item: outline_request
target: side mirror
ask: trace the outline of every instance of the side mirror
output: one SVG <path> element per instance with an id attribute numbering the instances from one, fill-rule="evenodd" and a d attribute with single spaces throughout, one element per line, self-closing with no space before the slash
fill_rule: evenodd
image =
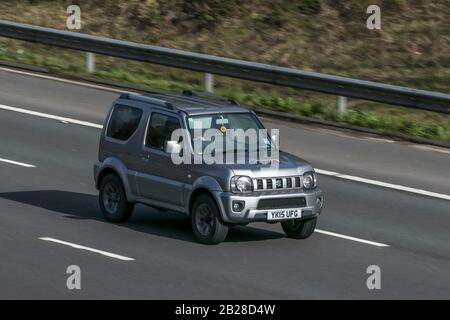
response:
<path id="1" fill-rule="evenodd" d="M 181 151 L 181 145 L 176 141 L 165 141 L 164 147 L 164 151 L 167 153 L 174 154 L 179 154 Z"/>

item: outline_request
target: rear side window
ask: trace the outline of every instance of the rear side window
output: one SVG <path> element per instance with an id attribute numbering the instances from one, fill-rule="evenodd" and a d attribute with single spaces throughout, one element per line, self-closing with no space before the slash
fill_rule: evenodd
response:
<path id="1" fill-rule="evenodd" d="M 139 124 L 140 120 L 142 116 L 142 110 L 138 108 L 118 104 L 114 106 L 114 107 L 107 130 L 107 136 L 116 139 L 124 141 L 129 139 L 133 134 L 136 130 Z"/>
<path id="2" fill-rule="evenodd" d="M 178 118 L 158 113 L 152 113 L 149 125 L 147 130 L 147 134 L 145 142 L 146 147 L 156 148 L 162 150 L 164 149 L 164 141 L 171 141 L 172 132 L 175 130 L 180 128 L 180 123 Z"/>

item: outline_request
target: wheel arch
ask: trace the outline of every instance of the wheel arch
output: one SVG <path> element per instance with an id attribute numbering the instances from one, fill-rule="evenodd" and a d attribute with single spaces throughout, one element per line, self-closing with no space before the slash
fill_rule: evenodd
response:
<path id="1" fill-rule="evenodd" d="M 122 181 L 122 179 L 118 173 L 114 168 L 110 167 L 105 167 L 99 172 L 96 185 L 96 188 L 99 189 L 102 182 L 105 177 L 109 174 L 113 174 L 117 175 Z"/>
<path id="2" fill-rule="evenodd" d="M 118 159 L 108 158 L 103 163 L 101 167 L 98 172 L 96 182 L 96 188 L 99 189 L 101 185 L 102 180 L 109 174 L 116 174 L 121 181 L 125 191 L 126 195 L 128 201 L 133 202 L 134 198 L 130 186 L 130 182 L 127 175 L 128 171 L 124 164 Z"/>
<path id="3" fill-rule="evenodd" d="M 195 202 L 198 197 L 204 194 L 208 195 L 209 196 L 217 203 L 217 201 L 214 196 L 213 194 L 207 187 L 203 186 L 199 186 L 195 190 L 194 189 L 190 195 L 189 199 L 188 208 L 188 215 L 191 215 L 192 209 Z"/>

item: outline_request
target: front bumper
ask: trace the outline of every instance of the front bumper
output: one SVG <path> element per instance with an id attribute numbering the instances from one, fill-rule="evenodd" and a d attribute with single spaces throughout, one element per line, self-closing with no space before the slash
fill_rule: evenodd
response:
<path id="1" fill-rule="evenodd" d="M 292 192 L 278 192 L 274 191 L 270 192 L 255 192 L 249 195 L 239 195 L 228 192 L 218 192 L 215 194 L 221 215 L 224 222 L 236 224 L 243 224 L 251 222 L 267 221 L 267 214 L 270 209 L 263 209 L 259 208 L 259 202 L 263 199 L 279 199 L 280 203 L 284 202 L 280 199 L 285 199 L 299 197 L 304 197 L 306 203 L 300 207 L 302 207 L 302 219 L 307 219 L 318 216 L 320 214 L 323 207 L 323 194 L 321 190 L 317 188 L 310 191 Z M 234 212 L 232 206 L 233 201 L 238 201 L 245 202 L 244 208 L 239 212 Z M 289 206 L 284 206 L 284 208 L 272 208 L 275 209 L 293 208 Z M 318 203 L 317 199 L 320 199 L 320 204 Z"/>

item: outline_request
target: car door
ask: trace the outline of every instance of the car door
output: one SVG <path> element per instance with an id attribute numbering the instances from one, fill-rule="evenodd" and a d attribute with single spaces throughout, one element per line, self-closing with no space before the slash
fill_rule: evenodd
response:
<path id="1" fill-rule="evenodd" d="M 171 154 L 164 152 L 164 142 L 170 140 L 173 131 L 182 127 L 182 122 L 178 115 L 169 112 L 159 111 L 152 111 L 148 121 L 144 141 L 140 155 L 140 160 L 139 171 L 136 176 L 137 183 L 140 196 L 148 200 L 159 201 L 169 205 L 183 206 L 183 190 L 186 179 L 186 164 L 173 164 Z"/>

